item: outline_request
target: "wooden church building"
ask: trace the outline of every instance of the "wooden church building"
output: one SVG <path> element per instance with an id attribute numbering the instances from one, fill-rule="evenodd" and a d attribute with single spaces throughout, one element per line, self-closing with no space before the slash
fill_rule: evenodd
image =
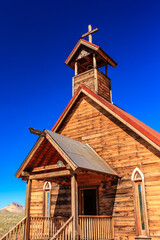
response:
<path id="1" fill-rule="evenodd" d="M 39 138 L 18 170 L 15 176 L 27 182 L 25 218 L 0 240 L 37 240 L 43 239 L 54 240 L 113 240 L 160 240 L 160 134 L 112 103 L 111 81 L 108 75 L 107 66 L 116 67 L 117 63 L 100 47 L 92 43 L 92 32 L 98 31 L 89 27 L 89 32 L 82 36 L 64 63 L 75 71 L 72 82 L 72 89 L 73 95 L 69 103 L 52 129 L 41 131 L 30 128 L 31 133 L 38 134 Z M 105 66 L 106 72 L 101 72 L 99 68 Z M 82 39 L 89 34 L 89 41 Z"/>

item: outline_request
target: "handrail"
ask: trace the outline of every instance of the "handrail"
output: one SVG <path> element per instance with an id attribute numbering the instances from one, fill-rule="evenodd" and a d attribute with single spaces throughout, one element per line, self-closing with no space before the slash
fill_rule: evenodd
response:
<path id="1" fill-rule="evenodd" d="M 93 218 L 112 218 L 112 216 L 104 215 L 80 215 L 77 217 L 86 218 L 86 217 Z"/>
<path id="2" fill-rule="evenodd" d="M 63 226 L 68 219 L 67 217 L 61 217 L 63 216 L 56 217 L 52 217 L 36 216 L 38 217 L 33 216 L 31 217 L 30 218 L 30 238 L 33 239 L 38 239 L 49 238 L 53 236 L 54 236 L 59 229 Z"/>
<path id="3" fill-rule="evenodd" d="M 66 222 L 57 232 L 52 238 L 49 239 L 52 240 L 56 239 L 61 232 L 63 232 L 63 231 L 70 222 L 72 221 L 73 217 L 72 215 Z"/>
<path id="4" fill-rule="evenodd" d="M 59 239 L 63 240 L 67 239 L 68 240 L 72 240 L 72 238 L 73 216 L 71 216 L 66 222 L 64 217 L 30 217 L 31 222 L 30 223 L 31 230 L 30 233 L 30 239 L 42 239 L 46 238 L 50 240 L 59 240 Z M 102 239 L 107 239 L 109 240 L 114 239 L 114 228 L 113 217 L 111 216 L 94 216 L 80 215 L 78 216 L 79 220 L 79 235 L 80 239 L 91 239 L 95 240 Z M 26 227 L 27 217 L 24 217 L 20 222 L 15 225 L 12 229 L 3 236 L 0 240 L 25 240 L 26 232 Z M 56 219 L 58 219 L 57 223 Z"/>
<path id="5" fill-rule="evenodd" d="M 15 239 L 19 240 L 19 239 L 23 240 L 25 237 L 26 225 L 26 221 L 27 217 L 25 216 L 24 218 L 13 227 L 1 238 L 0 239 L 1 240 L 5 240 L 10 239 L 11 236 L 11 239 Z M 15 236 L 12 235 L 16 234 L 15 235 Z M 21 226 L 21 230 L 20 228 Z M 16 239 L 15 237 L 16 235 Z"/>

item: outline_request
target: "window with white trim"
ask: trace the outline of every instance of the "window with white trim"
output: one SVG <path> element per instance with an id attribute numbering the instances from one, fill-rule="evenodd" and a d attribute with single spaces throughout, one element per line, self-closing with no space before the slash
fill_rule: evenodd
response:
<path id="1" fill-rule="evenodd" d="M 47 181 L 46 183 L 45 181 L 43 188 L 44 196 L 43 200 L 44 198 L 43 205 L 43 215 L 46 217 L 50 217 L 50 205 L 51 195 L 50 197 L 51 193 L 51 183 Z"/>
<path id="2" fill-rule="evenodd" d="M 131 179 L 133 183 L 133 194 L 134 198 L 135 214 L 136 231 L 136 235 L 139 236 L 149 236 L 148 227 L 147 209 L 146 206 L 145 189 L 144 180 L 144 176 L 142 172 L 141 172 L 139 168 L 135 168 L 135 169 L 133 172 Z"/>

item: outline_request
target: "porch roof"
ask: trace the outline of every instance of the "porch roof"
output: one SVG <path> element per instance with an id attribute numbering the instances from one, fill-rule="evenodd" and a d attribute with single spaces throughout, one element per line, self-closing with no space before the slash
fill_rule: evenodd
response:
<path id="1" fill-rule="evenodd" d="M 61 149 L 67 156 L 75 167 L 75 169 L 79 169 L 77 168 L 84 169 L 99 172 L 107 174 L 114 175 L 120 177 L 109 165 L 106 161 L 101 158 L 93 149 L 92 147 L 87 144 L 85 144 L 81 142 L 75 140 L 62 135 L 48 130 L 44 130 Z"/>

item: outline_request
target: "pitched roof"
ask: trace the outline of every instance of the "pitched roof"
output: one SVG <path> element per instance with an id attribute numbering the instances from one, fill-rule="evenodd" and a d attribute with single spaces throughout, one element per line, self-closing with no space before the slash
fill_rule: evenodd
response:
<path id="1" fill-rule="evenodd" d="M 44 130 L 44 135 L 39 138 L 34 146 L 20 167 L 17 171 L 15 175 L 18 179 L 21 176 L 22 172 L 29 168 L 28 167 L 28 166 L 32 160 L 36 163 L 37 163 L 36 157 L 35 157 L 38 149 L 41 148 L 41 149 L 46 147 L 41 145 L 43 141 L 46 141 L 51 144 L 51 145 L 55 151 L 57 151 L 65 162 L 69 164 L 74 171 L 79 170 L 87 170 L 96 172 L 100 172 L 104 174 L 114 175 L 115 176 L 120 177 L 115 170 L 110 167 L 88 144 L 85 144 L 57 133 L 48 130 Z"/>
<path id="2" fill-rule="evenodd" d="M 106 65 L 107 64 L 112 65 L 110 66 L 116 67 L 117 65 L 117 63 L 101 48 L 99 46 L 89 42 L 83 39 L 80 39 L 75 46 L 66 60 L 65 63 L 67 65 L 73 69 L 74 69 L 74 63 L 76 59 L 75 58 L 77 57 L 77 53 L 83 48 L 91 50 L 96 53 L 99 57 L 100 63 L 97 59 L 97 66 L 98 68 Z M 84 64 L 82 63 L 81 63 L 82 65 Z"/>
<path id="3" fill-rule="evenodd" d="M 109 112 L 126 125 L 151 144 L 159 150 L 160 150 L 160 133 L 157 132 L 145 124 L 134 117 L 117 106 L 109 102 L 82 84 L 77 90 L 67 106 L 56 123 L 52 129 L 52 131 L 56 131 L 65 117 L 77 98 L 82 93 L 86 94 L 89 97 L 94 101 L 100 105 Z"/>
<path id="4" fill-rule="evenodd" d="M 85 169 L 113 175 L 120 176 L 99 156 L 89 145 L 67 137 L 49 130 L 45 130 L 45 132 L 49 134 L 52 139 L 61 149 L 68 157 L 72 163 L 75 167 L 75 170 L 79 168 L 81 169 Z"/>

